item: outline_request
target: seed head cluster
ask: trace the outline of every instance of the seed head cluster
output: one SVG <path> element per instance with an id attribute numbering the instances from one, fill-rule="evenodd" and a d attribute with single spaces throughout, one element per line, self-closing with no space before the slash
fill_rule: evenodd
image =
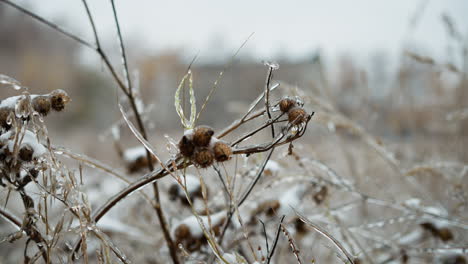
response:
<path id="1" fill-rule="evenodd" d="M 207 126 L 199 126 L 195 128 L 187 131 L 186 132 L 179 142 L 178 146 L 181 155 L 192 160 L 194 164 L 202 168 L 205 168 L 213 164 L 214 161 L 223 162 L 229 160 L 232 154 L 232 151 L 230 146 L 224 142 L 217 139 L 214 135 L 213 129 Z"/>
<path id="2" fill-rule="evenodd" d="M 309 115 L 307 113 L 297 101 L 293 99 L 287 97 L 280 100 L 279 105 L 280 110 L 284 113 L 288 113 L 288 122 L 294 125 L 298 125 L 305 122 L 307 119 Z"/>
<path id="3" fill-rule="evenodd" d="M 64 90 L 58 89 L 48 94 L 42 95 L 31 95 L 30 98 L 32 99 L 25 100 L 20 98 L 19 96 L 5 99 L 0 104 L 0 126 L 6 130 L 9 130 L 11 127 L 11 122 L 7 122 L 10 118 L 14 117 L 15 111 L 15 107 L 19 107 L 22 112 L 28 112 L 26 108 L 31 107 L 34 111 L 38 113 L 42 116 L 47 116 L 51 110 L 57 111 L 62 111 L 70 100 L 70 98 Z M 19 102 L 18 106 L 15 105 Z"/>

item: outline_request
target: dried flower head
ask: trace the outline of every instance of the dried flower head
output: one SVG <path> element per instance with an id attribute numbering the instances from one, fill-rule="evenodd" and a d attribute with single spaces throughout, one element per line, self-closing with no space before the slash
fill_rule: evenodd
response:
<path id="1" fill-rule="evenodd" d="M 191 235 L 190 228 L 185 224 L 180 224 L 176 229 L 174 234 L 177 241 L 179 241 L 179 242 L 183 240 L 191 237 Z"/>
<path id="2" fill-rule="evenodd" d="M 171 201 L 175 201 L 179 196 L 179 188 L 177 184 L 172 184 L 169 189 L 168 192 L 169 198 Z"/>
<path id="3" fill-rule="evenodd" d="M 11 124 L 8 124 L 7 120 L 8 120 L 10 113 L 14 112 L 13 111 L 12 109 L 8 108 L 4 107 L 6 108 L 0 108 L 0 126 L 8 130 L 11 128 Z"/>
<path id="4" fill-rule="evenodd" d="M 21 147 L 18 154 L 19 158 L 23 161 L 28 162 L 32 161 L 34 152 L 34 150 L 30 147 L 26 145 L 22 147 Z"/>
<path id="5" fill-rule="evenodd" d="M 224 142 L 220 141 L 219 141 L 215 143 L 213 148 L 214 154 L 216 161 L 221 162 L 223 162 L 230 159 L 230 157 L 232 154 L 232 150 L 230 146 Z"/>
<path id="6" fill-rule="evenodd" d="M 209 166 L 213 163 L 214 159 L 214 155 L 212 151 L 205 147 L 200 147 L 195 150 L 193 158 L 194 163 L 202 168 L 205 168 Z"/>
<path id="7" fill-rule="evenodd" d="M 288 120 L 291 124 L 298 125 L 306 121 L 307 115 L 306 111 L 302 108 L 298 107 L 293 107 L 295 108 L 290 109 L 288 113 Z"/>
<path id="8" fill-rule="evenodd" d="M 49 98 L 45 96 L 38 96 L 32 99 L 32 106 L 35 111 L 44 116 L 46 116 L 49 112 L 51 108 L 51 102 Z"/>
<path id="9" fill-rule="evenodd" d="M 194 129 L 193 140 L 194 145 L 198 147 L 205 147 L 209 145 L 211 138 L 212 137 L 214 133 L 213 129 L 207 126 L 199 126 Z"/>
<path id="10" fill-rule="evenodd" d="M 293 223 L 296 230 L 299 234 L 304 234 L 308 232 L 308 230 L 305 223 L 298 217 L 296 217 L 295 219 L 294 217 Z"/>
<path id="11" fill-rule="evenodd" d="M 286 113 L 292 108 L 296 106 L 296 101 L 292 99 L 285 97 L 287 98 L 282 99 L 279 103 L 280 110 L 285 113 Z"/>
<path id="12" fill-rule="evenodd" d="M 131 162 L 130 161 L 127 165 L 127 171 L 130 173 L 136 173 L 147 168 L 149 164 L 148 161 L 146 154 L 145 156 L 140 156 Z M 157 160 L 156 159 L 152 154 L 151 157 L 151 163 L 154 164 L 155 164 Z"/>
<path id="13" fill-rule="evenodd" d="M 181 139 L 178 144 L 179 150 L 182 155 L 186 157 L 190 157 L 193 155 L 195 148 L 194 144 L 193 144 L 192 140 L 190 140 L 188 136 L 184 135 Z"/>
<path id="14" fill-rule="evenodd" d="M 50 100 L 52 109 L 56 110 L 54 111 L 59 111 L 63 110 L 65 106 L 70 100 L 70 98 L 64 90 L 58 89 L 59 90 L 55 90 L 51 93 L 50 94 Z"/>
<path id="15" fill-rule="evenodd" d="M 319 191 L 314 194 L 313 197 L 314 201 L 319 205 L 327 198 L 328 192 L 328 188 L 326 186 L 322 186 Z"/>
<path id="16" fill-rule="evenodd" d="M 454 238 L 453 234 L 451 230 L 447 228 L 441 228 L 439 229 L 437 234 L 440 239 L 444 242 L 450 241 L 454 239 Z"/>

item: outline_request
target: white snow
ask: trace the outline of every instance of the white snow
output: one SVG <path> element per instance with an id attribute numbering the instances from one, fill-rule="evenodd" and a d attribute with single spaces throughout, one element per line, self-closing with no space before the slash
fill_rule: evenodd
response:
<path id="1" fill-rule="evenodd" d="M 213 136 L 212 136 L 210 140 L 209 147 L 211 149 L 213 149 L 216 143 L 220 141 L 220 140 Z"/>
<path id="2" fill-rule="evenodd" d="M 231 264 L 247 264 L 246 260 L 241 256 L 236 253 L 224 253 L 223 256 L 223 258 Z"/>
<path id="3" fill-rule="evenodd" d="M 422 229 L 420 228 L 418 228 L 413 231 L 400 238 L 399 237 L 398 243 L 399 245 L 404 246 L 410 246 L 419 243 L 424 236 L 424 233 Z"/>
<path id="4" fill-rule="evenodd" d="M 186 185 L 188 193 L 191 194 L 199 190 L 200 188 L 200 183 L 199 178 L 191 174 L 187 174 L 185 175 L 186 179 Z M 178 188 L 182 188 L 179 186 L 178 184 Z M 179 190 L 182 191 L 182 189 Z"/>
<path id="5" fill-rule="evenodd" d="M 192 140 L 193 138 L 194 131 L 193 129 L 189 129 L 184 131 L 184 137 L 185 135 L 187 139 Z"/>
<path id="6" fill-rule="evenodd" d="M 17 101 L 22 98 L 22 95 L 18 95 L 20 96 L 15 96 L 9 97 L 1 101 L 0 106 L 0 108 L 10 108 L 14 109 Z"/>
<path id="7" fill-rule="evenodd" d="M 146 157 L 146 148 L 143 146 L 139 146 L 131 148 L 125 150 L 123 154 L 124 161 L 125 160 L 129 162 L 132 162 L 139 158 L 140 157 Z"/>
<path id="8" fill-rule="evenodd" d="M 42 145 L 42 144 L 38 142 L 36 135 L 32 132 L 28 130 L 26 130 L 23 140 L 21 143 L 21 146 L 28 146 L 33 149 L 33 158 L 37 158 L 43 155 L 47 152 L 47 148 Z M 0 141 L 3 142 L 8 142 L 8 150 L 13 153 L 14 147 L 15 142 L 13 134 L 14 135 L 12 131 L 8 131 L 0 136 Z"/>
<path id="9" fill-rule="evenodd" d="M 412 208 L 418 208 L 421 204 L 421 200 L 416 198 L 411 198 L 409 199 L 405 201 L 404 200 L 404 205 L 405 205 Z"/>
<path id="10" fill-rule="evenodd" d="M 269 160 L 266 165 L 265 167 L 265 171 L 270 171 L 272 175 L 273 174 L 278 173 L 281 168 L 282 167 L 278 164 L 279 163 L 273 160 Z"/>
<path id="11" fill-rule="evenodd" d="M 181 225 L 185 225 L 189 227 L 190 233 L 194 238 L 199 238 L 203 236 L 203 231 L 196 216 L 192 215 L 176 223 L 173 227 L 171 231 L 174 237 L 176 228 Z M 226 216 L 226 212 L 222 211 L 215 214 L 211 215 L 211 222 L 212 226 L 215 226 L 219 224 Z M 209 227 L 208 222 L 208 216 L 199 216 L 200 219 L 206 229 L 207 231 Z"/>
<path id="12" fill-rule="evenodd" d="M 301 205 L 302 201 L 302 199 L 307 189 L 307 185 L 296 185 L 288 190 L 281 196 L 279 200 L 280 204 L 280 207 L 278 211 L 278 215 L 289 215 L 294 214 L 294 212 L 292 208 L 296 209 Z"/>

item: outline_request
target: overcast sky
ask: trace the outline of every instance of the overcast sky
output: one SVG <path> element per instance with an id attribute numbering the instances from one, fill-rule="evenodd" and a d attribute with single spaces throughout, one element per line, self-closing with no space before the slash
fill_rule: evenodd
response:
<path id="1" fill-rule="evenodd" d="M 319 48 L 330 56 L 346 53 L 365 56 L 378 51 L 393 53 L 400 51 L 402 47 L 410 43 L 437 57 L 444 57 L 448 39 L 441 20 L 441 14 L 446 13 L 452 16 L 463 35 L 468 35 L 468 0 L 431 0 L 427 1 L 415 0 L 305 0 L 301 1 L 249 0 L 224 1 L 206 0 L 187 1 L 175 0 L 168 1 L 142 0 L 115 0 L 126 41 L 141 43 L 144 47 L 158 51 L 168 49 L 181 49 L 188 55 L 192 55 L 200 51 L 200 57 L 208 57 L 220 54 L 231 54 L 253 31 L 254 33 L 243 52 L 254 55 L 257 59 L 270 59 L 281 54 L 294 58 L 304 57 Z M 91 30 L 80 0 L 43 0 L 39 1 L 15 0 L 14 2 L 27 7 L 52 20 L 67 27 L 92 41 Z M 99 27 L 100 36 L 110 38 L 116 36 L 109 0 L 88 0 Z M 415 13 L 420 14 L 420 19 L 414 29 L 410 30 L 410 22 Z"/>

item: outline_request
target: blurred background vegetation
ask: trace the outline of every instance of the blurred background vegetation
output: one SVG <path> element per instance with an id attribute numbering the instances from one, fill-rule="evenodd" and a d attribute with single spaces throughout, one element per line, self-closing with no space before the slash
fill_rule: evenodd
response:
<path id="1" fill-rule="evenodd" d="M 408 45 L 402 47 L 396 59 L 384 51 L 366 51 L 368 60 L 364 62 L 358 55 L 364 52 L 339 54 L 334 62 L 328 60 L 321 49 L 317 48 L 305 55 L 292 57 L 285 53 L 272 56 L 280 65 L 280 70 L 275 73 L 274 79 L 282 83 L 284 93 L 294 91 L 296 87 L 327 99 L 344 114 L 378 136 L 390 142 L 410 142 L 417 145 L 421 155 L 454 159 L 468 163 L 467 139 L 468 135 L 468 120 L 466 110 L 468 104 L 467 57 L 466 35 L 463 28 L 457 28 L 456 21 L 442 11 L 440 22 L 446 31 L 447 60 L 434 59 L 425 51 L 424 47 Z M 30 89 L 31 93 L 44 93 L 56 89 L 65 89 L 73 100 L 65 115 L 57 115 L 47 120 L 50 127 L 49 131 L 58 145 L 64 145 L 95 156 L 105 156 L 108 151 L 106 142 L 101 142 L 102 146 L 89 139 L 101 134 L 119 118 L 116 87 L 102 63 L 87 63 L 81 46 L 8 6 L 0 4 L 0 72 L 18 80 Z M 145 103 L 154 105 L 149 120 L 154 123 L 153 129 L 159 134 L 181 129 L 173 105 L 173 95 L 191 60 L 185 51 L 176 48 L 156 51 L 145 48 L 144 44 L 129 37 L 127 44 L 133 77 L 138 81 Z M 215 94 L 203 115 L 201 122 L 217 127 L 222 127 L 238 116 L 247 105 L 249 101 L 263 89 L 266 70 L 260 60 L 245 47 L 246 51 L 236 57 L 232 66 L 228 67 Z M 229 62 L 229 57 L 217 58 L 213 56 L 196 61 L 193 68 L 196 92 L 200 103 L 208 93 L 219 74 Z M 106 40 L 109 44 L 113 62 L 119 63 L 118 49 L 115 45 L 115 39 Z M 413 17 L 407 17 L 409 28 L 424 10 L 420 4 Z M 18 93 L 14 89 L 1 88 L 0 93 L 1 98 Z M 87 25 L 87 21 L 72 21 L 63 18 L 61 22 L 64 27 L 78 23 Z M 35 5 L 26 1 L 26 8 L 34 9 Z M 313 140 L 313 127 L 307 140 Z"/>

